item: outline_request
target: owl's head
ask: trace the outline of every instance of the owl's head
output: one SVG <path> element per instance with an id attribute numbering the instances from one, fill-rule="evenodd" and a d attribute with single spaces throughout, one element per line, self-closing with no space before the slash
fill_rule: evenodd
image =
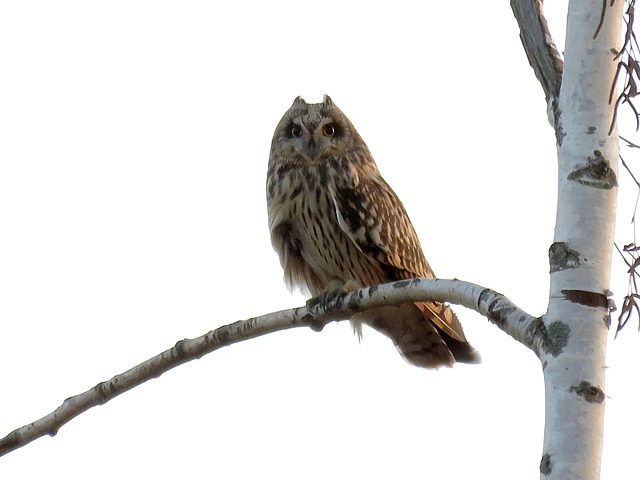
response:
<path id="1" fill-rule="evenodd" d="M 290 108 L 284 115 L 275 131 L 272 143 L 271 157 L 277 156 L 278 160 L 293 164 L 317 164 L 341 157 L 352 152 L 357 154 L 368 149 L 350 121 L 334 103 L 329 96 L 325 95 L 322 103 L 308 104 L 302 97 L 297 97 Z"/>

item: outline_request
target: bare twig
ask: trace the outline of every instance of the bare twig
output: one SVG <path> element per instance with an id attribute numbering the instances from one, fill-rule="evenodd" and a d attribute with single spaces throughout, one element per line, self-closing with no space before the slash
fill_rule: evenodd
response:
<path id="1" fill-rule="evenodd" d="M 541 326 L 541 321 L 522 311 L 501 294 L 474 284 L 457 280 L 414 279 L 406 280 L 336 295 L 324 302 L 310 301 L 307 306 L 273 313 L 226 325 L 197 338 L 181 340 L 175 346 L 119 375 L 98 384 L 90 390 L 67 399 L 55 411 L 36 421 L 15 430 L 0 440 L 0 456 L 19 448 L 44 435 L 54 436 L 61 427 L 78 415 L 97 405 L 101 405 L 121 394 L 184 363 L 201 357 L 220 348 L 269 333 L 304 326 L 320 330 L 329 322 L 349 317 L 355 313 L 378 307 L 423 300 L 447 301 L 465 306 L 482 314 L 504 331 L 537 353 L 544 347 L 544 330 Z"/>
<path id="2" fill-rule="evenodd" d="M 623 44 L 615 59 L 618 63 L 610 91 L 609 102 L 613 102 L 615 97 L 614 113 L 610 127 L 610 135 L 613 131 L 617 120 L 619 106 L 626 103 L 631 109 L 636 119 L 636 130 L 640 129 L 640 115 L 634 103 L 634 99 L 640 92 L 638 85 L 640 81 L 640 62 L 637 58 L 640 50 L 634 30 L 635 16 L 635 0 L 627 0 L 627 9 L 624 16 L 626 27 Z M 624 246 L 622 250 L 616 246 L 617 250 L 629 268 L 628 292 L 625 296 L 618 320 L 616 335 L 622 330 L 632 317 L 636 316 L 640 317 L 640 310 L 637 301 L 640 297 L 637 280 L 639 274 L 640 258 L 635 237 L 636 215 L 640 193 L 640 183 L 625 160 L 620 156 L 622 164 L 633 180 L 638 188 L 633 216 L 631 222 L 634 227 L 634 241 Z M 623 72 L 623 85 L 619 95 L 615 98 L 616 88 L 620 79 L 621 72 Z M 630 148 L 640 148 L 637 144 L 623 137 L 619 136 Z M 606 0 L 603 4 L 603 17 L 606 7 Z"/>
<path id="3" fill-rule="evenodd" d="M 602 6 L 600 18 L 598 25 L 594 34 L 593 37 L 594 41 L 596 39 L 603 26 L 606 14 L 607 4 L 607 0 L 603 0 L 602 2 Z M 611 7 L 615 4 L 615 0 L 610 0 L 609 5 Z"/>
<path id="4" fill-rule="evenodd" d="M 629 280 L 628 281 L 628 291 L 624 298 L 622 307 L 618 319 L 618 323 L 616 331 L 616 337 L 634 315 L 640 318 L 640 308 L 637 302 L 640 298 L 638 291 L 638 279 L 640 275 L 639 269 L 640 265 L 640 248 L 635 242 L 624 246 L 622 250 L 616 245 L 615 246 L 618 252 L 628 267 Z"/>
<path id="5" fill-rule="evenodd" d="M 636 118 L 636 129 L 640 128 L 639 114 L 633 102 L 639 92 L 638 87 L 638 83 L 640 80 L 640 64 L 637 59 L 639 50 L 637 39 L 634 31 L 635 15 L 635 0 L 627 0 L 628 6 L 624 18 L 626 26 L 623 45 L 614 59 L 619 61 L 611 87 L 609 102 L 611 103 L 613 99 L 621 72 L 624 70 L 624 83 L 620 93 L 615 101 L 614 113 L 610 127 L 609 135 L 612 133 L 617 120 L 618 109 L 621 104 L 627 103 L 632 110 Z M 602 16 L 606 5 L 606 1 L 604 2 Z"/>
<path id="6" fill-rule="evenodd" d="M 627 145 L 626 146 L 630 148 L 640 148 L 640 145 L 637 144 L 626 138 L 621 135 L 618 135 L 619 139 L 620 139 L 627 143 Z"/>

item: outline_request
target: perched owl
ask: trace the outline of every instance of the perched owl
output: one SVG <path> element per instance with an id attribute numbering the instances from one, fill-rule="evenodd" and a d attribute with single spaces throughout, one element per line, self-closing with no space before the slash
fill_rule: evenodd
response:
<path id="1" fill-rule="evenodd" d="M 381 175 L 366 145 L 347 117 L 325 96 L 321 104 L 308 104 L 299 96 L 278 124 L 272 141 L 267 178 L 267 196 L 269 225 L 273 247 L 279 255 L 286 283 L 314 296 L 339 288 L 350 290 L 397 280 L 418 277 L 435 278 L 434 274 L 424 256 L 416 234 L 402 203 Z M 408 362 L 417 366 L 431 368 L 450 366 L 456 361 L 468 363 L 480 363 L 480 355 L 467 341 L 457 317 L 448 305 L 435 302 L 416 302 L 394 307 L 386 307 L 356 315 L 350 320 L 360 337 L 362 322 L 388 336 Z"/>

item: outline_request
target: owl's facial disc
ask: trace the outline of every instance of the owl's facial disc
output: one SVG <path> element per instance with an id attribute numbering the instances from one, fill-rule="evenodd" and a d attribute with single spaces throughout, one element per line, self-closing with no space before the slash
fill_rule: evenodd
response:
<path id="1" fill-rule="evenodd" d="M 324 118 L 319 122 L 308 122 L 302 125 L 294 123 L 291 127 L 291 137 L 296 146 L 296 151 L 308 162 L 317 162 L 329 157 L 333 157 L 340 139 L 343 130 L 338 123 L 329 118 Z"/>
<path id="2" fill-rule="evenodd" d="M 306 157 L 312 162 L 316 160 L 320 152 L 320 147 L 313 137 L 303 143 L 303 152 Z"/>
<path id="3" fill-rule="evenodd" d="M 329 98 L 325 97 L 323 103 L 308 104 L 302 99 L 298 97 L 281 121 L 279 137 L 282 141 L 281 147 L 288 152 L 283 156 L 290 163 L 300 166 L 311 163 L 316 164 L 328 161 L 335 158 L 351 148 L 351 144 L 349 140 L 350 124 Z"/>

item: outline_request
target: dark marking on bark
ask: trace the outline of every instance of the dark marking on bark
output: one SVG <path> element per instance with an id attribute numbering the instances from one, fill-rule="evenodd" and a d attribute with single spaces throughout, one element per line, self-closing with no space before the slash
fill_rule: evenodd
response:
<path id="1" fill-rule="evenodd" d="M 219 328 L 218 331 L 217 335 L 219 344 L 223 345 L 227 343 L 230 336 L 230 333 L 228 328 Z"/>
<path id="2" fill-rule="evenodd" d="M 100 382 L 93 387 L 93 390 L 99 398 L 98 402 L 101 406 L 108 401 L 109 393 L 108 382 Z"/>
<path id="3" fill-rule="evenodd" d="M 544 342 L 544 338 L 546 334 L 546 328 L 541 318 L 536 318 L 527 328 L 525 332 L 525 342 L 528 347 L 534 345 L 536 339 L 540 338 L 542 343 Z"/>
<path id="4" fill-rule="evenodd" d="M 584 398 L 587 402 L 592 403 L 603 403 L 605 399 L 604 392 L 599 388 L 593 385 L 586 381 L 582 381 L 577 385 L 572 386 L 569 388 L 569 392 L 574 392 L 578 395 Z"/>
<path id="5" fill-rule="evenodd" d="M 582 305 L 595 308 L 603 308 L 608 309 L 609 303 L 605 294 L 581 290 L 561 290 L 561 292 L 568 301 Z"/>
<path id="6" fill-rule="evenodd" d="M 15 431 L 13 431 L 3 439 L 0 443 L 0 450 L 2 454 L 7 453 L 19 447 L 22 440 L 20 435 Z M 53 438 L 57 433 L 57 428 L 53 428 L 46 433 Z M 30 427 L 34 425 L 32 422 L 29 426 Z"/>
<path id="7" fill-rule="evenodd" d="M 589 126 L 588 128 L 587 126 L 587 133 L 588 135 L 592 135 L 596 133 L 597 131 L 597 127 L 593 126 Z"/>
<path id="8" fill-rule="evenodd" d="M 538 318 L 531 323 L 525 332 L 525 340 L 527 345 L 531 346 L 539 343 L 545 353 L 549 354 L 556 357 L 562 353 L 568 342 L 570 332 L 570 328 L 564 322 L 556 321 L 547 326 L 543 322 L 542 318 Z"/>
<path id="9" fill-rule="evenodd" d="M 175 359 L 179 359 L 184 358 L 186 354 L 185 347 L 185 340 L 180 340 L 175 344 L 173 349 L 172 350 L 172 357 Z M 227 329 L 223 329 L 224 333 L 226 331 L 228 336 L 228 331 Z"/>
<path id="10" fill-rule="evenodd" d="M 483 303 L 485 295 L 489 295 L 493 292 L 491 291 L 493 290 L 486 288 L 479 294 L 477 305 L 479 306 Z"/>
<path id="11" fill-rule="evenodd" d="M 496 325 L 504 325 L 509 314 L 515 310 L 515 307 L 503 306 L 500 309 L 500 300 L 496 299 L 489 305 L 487 313 L 488 318 Z"/>
<path id="12" fill-rule="evenodd" d="M 570 328 L 566 323 L 560 321 L 556 321 L 547 327 L 546 343 L 543 346 L 546 352 L 552 354 L 555 358 L 561 353 L 568 343 Z"/>
<path id="13" fill-rule="evenodd" d="M 548 453 L 544 453 L 542 457 L 540 464 L 540 472 L 541 474 L 546 476 L 552 473 L 552 464 L 550 456 Z"/>
<path id="14" fill-rule="evenodd" d="M 568 180 L 575 181 L 583 185 L 589 186 L 601 189 L 611 189 L 618 185 L 615 173 L 611 168 L 608 161 L 604 158 L 600 150 L 593 150 L 593 157 L 587 157 L 587 165 L 577 169 L 570 173 L 567 178 Z"/>
<path id="15" fill-rule="evenodd" d="M 579 253 L 568 246 L 566 242 L 554 242 L 549 249 L 549 253 L 550 273 L 554 273 L 560 271 L 572 268 L 578 268 L 586 259 L 581 259 Z"/>
<path id="16" fill-rule="evenodd" d="M 504 325 L 507 321 L 508 317 L 516 310 L 515 306 L 503 304 L 503 302 L 499 299 L 495 299 L 487 306 L 487 318 L 493 323 L 499 326 Z M 478 306 L 484 303 L 487 296 L 492 296 L 496 293 L 492 290 L 487 288 L 481 292 L 478 298 Z M 527 321 L 527 316 L 522 315 L 517 321 L 520 323 Z"/>
<path id="17" fill-rule="evenodd" d="M 394 288 L 401 289 L 406 287 L 410 285 L 412 281 L 408 280 L 401 280 L 403 281 L 398 281 L 393 284 L 392 287 Z"/>

